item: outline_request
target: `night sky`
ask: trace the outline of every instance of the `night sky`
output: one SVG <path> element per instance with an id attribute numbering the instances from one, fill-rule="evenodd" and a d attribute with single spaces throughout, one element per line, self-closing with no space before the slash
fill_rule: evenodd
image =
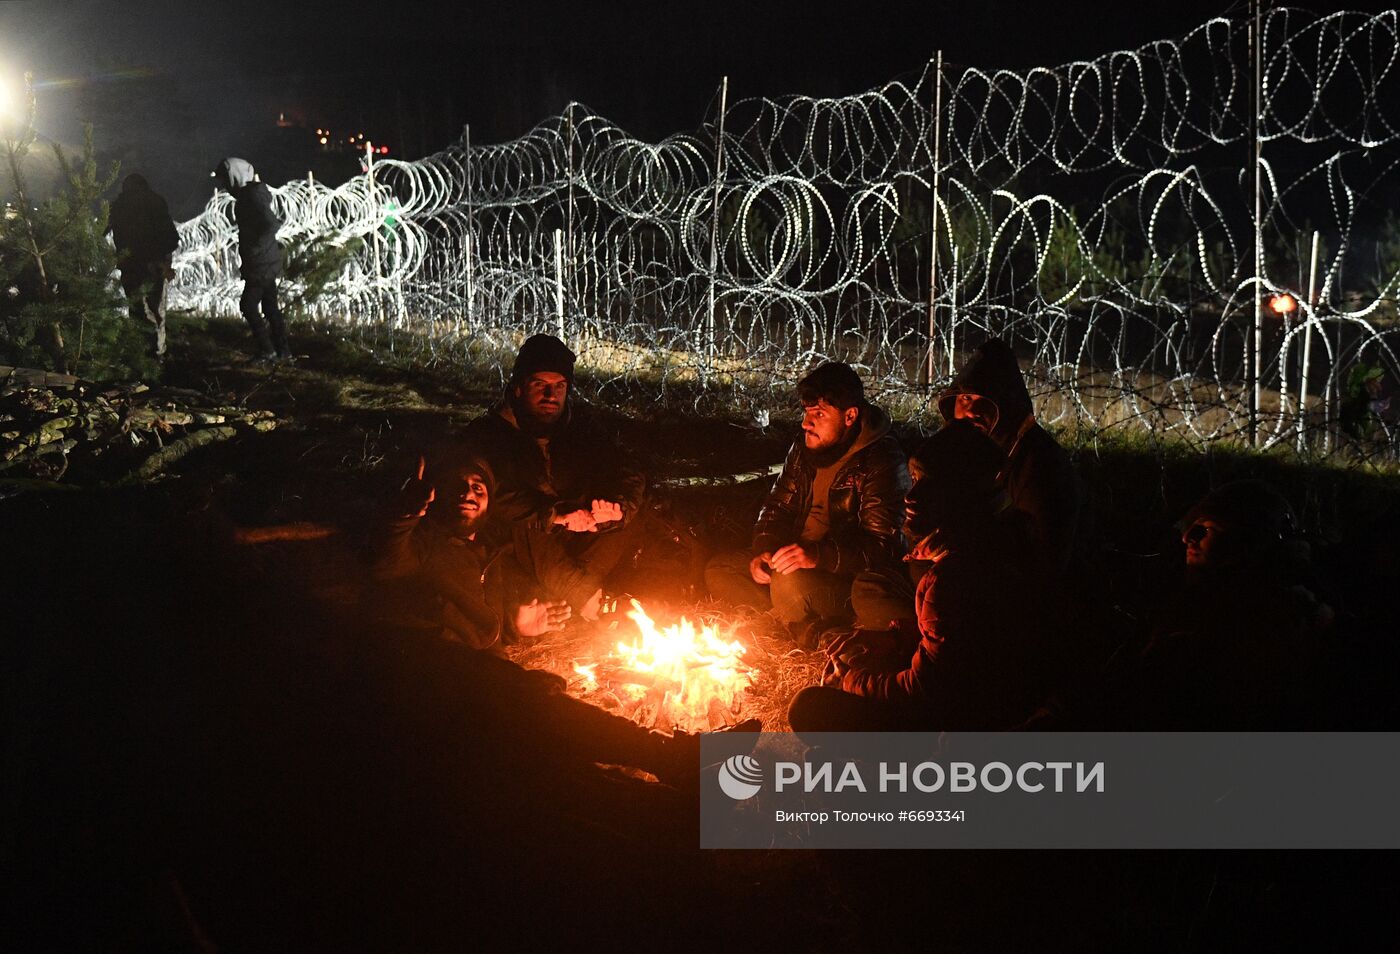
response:
<path id="1" fill-rule="evenodd" d="M 0 77 L 13 86 L 26 69 L 35 73 L 42 132 L 64 143 L 78 141 L 81 119 L 92 119 L 103 156 L 121 160 L 124 172 L 143 171 L 180 218 L 196 213 L 209 193 L 208 169 L 226 155 L 243 155 L 274 184 L 314 167 L 322 179 L 341 180 L 354 169 L 350 155 L 308 157 L 315 128 L 327 128 L 336 137 L 361 134 L 390 146 L 393 156 L 413 158 L 452 142 L 470 122 L 474 143 L 512 139 L 575 99 L 641 137 L 651 139 L 699 126 L 712 106 L 721 75 L 730 75 L 731 98 L 792 93 L 839 96 L 918 72 L 940 46 L 948 62 L 989 68 L 1055 64 L 1180 34 L 1229 8 L 1225 0 L 1160 3 L 901 3 L 873 0 L 836 4 L 783 2 L 715 3 L 274 3 L 248 0 L 237 3 L 144 2 L 0 3 Z M 1383 9 L 1384 3 L 1312 4 L 1313 9 Z"/>

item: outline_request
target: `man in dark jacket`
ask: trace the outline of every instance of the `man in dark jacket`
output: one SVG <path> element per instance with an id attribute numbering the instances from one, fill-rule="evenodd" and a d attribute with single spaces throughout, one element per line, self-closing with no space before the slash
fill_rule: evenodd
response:
<path id="1" fill-rule="evenodd" d="M 1107 711 L 1101 718 L 1109 727 L 1150 730 L 1273 730 L 1319 728 L 1316 718 L 1330 700 L 1329 667 L 1340 645 L 1333 631 L 1334 614 L 1310 570 L 1308 545 L 1300 538 L 1291 506 L 1280 493 L 1262 480 L 1241 480 L 1219 486 L 1183 517 L 1184 577 L 1179 585 L 1164 588 L 1164 599 L 1152 617 L 1150 639 L 1140 652 L 1119 660 L 1110 680 Z"/>
<path id="2" fill-rule="evenodd" d="M 1036 422 L 1031 400 L 1014 353 L 1006 343 L 992 338 L 975 351 L 937 402 L 944 420 L 967 419 L 992 438 L 1008 458 L 998 480 L 1010 496 L 1011 506 L 1029 515 L 1039 570 L 1055 575 L 1064 574 L 1077 548 L 1081 506 L 1079 484 L 1069 457 L 1052 436 Z"/>
<path id="3" fill-rule="evenodd" d="M 164 356 L 166 345 L 165 310 L 165 289 L 167 280 L 173 278 L 172 257 L 179 244 L 178 232 L 169 212 L 166 200 L 151 189 L 142 175 L 133 173 L 124 179 L 121 191 L 111 205 L 108 228 L 113 237 L 122 284 L 133 318 L 148 322 L 155 327 L 155 353 L 158 358 Z"/>
<path id="4" fill-rule="evenodd" d="M 229 192 L 235 199 L 234 214 L 239 236 L 240 273 L 244 280 L 244 288 L 240 300 L 240 310 L 251 327 L 259 352 L 259 361 L 292 360 L 286 325 L 277 301 L 277 279 L 283 268 L 282 251 L 276 240 L 277 231 L 283 223 L 273 209 L 271 193 L 266 185 L 257 179 L 251 164 L 239 158 L 229 158 L 222 161 L 213 173 L 217 186 Z"/>
<path id="5" fill-rule="evenodd" d="M 519 350 L 501 404 L 466 427 L 465 438 L 470 445 L 482 449 L 498 480 L 497 517 L 510 527 L 518 561 L 537 581 L 546 599 L 566 601 L 574 613 L 590 621 L 598 616 L 603 586 L 610 573 L 638 549 L 639 517 L 646 480 L 630 463 L 616 436 L 599 421 L 591 409 L 573 399 L 575 355 L 560 339 L 539 333 L 526 340 Z"/>
<path id="6" fill-rule="evenodd" d="M 1002 730 L 1018 724 L 1031 713 L 1040 691 L 1040 659 L 1044 643 L 1034 615 L 1039 601 L 1024 562 L 1027 536 L 1024 518 L 1010 507 L 995 481 L 1004 458 L 996 446 L 967 422 L 954 422 L 930 438 L 929 469 L 910 493 L 908 519 L 920 541 L 911 555 L 930 564 L 916 587 L 917 631 L 855 632 L 849 639 L 831 644 L 826 685 L 804 689 L 791 703 L 788 719 L 796 732 L 913 730 Z"/>
<path id="7" fill-rule="evenodd" d="M 908 615 L 907 600 L 897 586 L 882 585 L 880 571 L 898 570 L 902 554 L 903 499 L 910 486 L 906 458 L 892 432 L 889 415 L 865 400 L 863 382 L 847 364 L 827 362 L 797 384 L 804 411 L 801 439 L 795 442 L 756 522 L 750 550 L 717 556 L 706 569 L 706 582 L 713 596 L 735 603 L 769 609 L 792 629 L 824 620 L 848 620 L 853 613 L 862 626 L 885 628 L 891 619 Z M 869 584 L 853 591 L 854 578 L 871 570 Z"/>
<path id="8" fill-rule="evenodd" d="M 482 456 L 459 449 L 436 456 L 429 470 L 421 457 L 416 474 L 403 485 L 398 512 L 385 531 L 377 548 L 374 571 L 377 579 L 399 583 L 388 616 L 402 620 L 420 620 L 440 627 L 443 637 L 473 648 L 501 652 L 505 644 L 562 629 L 570 614 L 567 603 L 525 599 L 527 589 L 508 546 L 503 547 L 491 531 L 488 515 L 496 488 L 492 470 Z"/>

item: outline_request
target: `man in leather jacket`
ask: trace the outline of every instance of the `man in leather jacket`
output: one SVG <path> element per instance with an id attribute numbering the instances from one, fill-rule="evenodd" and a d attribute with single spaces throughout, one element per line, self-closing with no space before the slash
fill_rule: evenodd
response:
<path id="1" fill-rule="evenodd" d="M 717 556 L 705 570 L 710 593 L 720 599 L 770 610 L 793 630 L 824 620 L 848 621 L 853 613 L 859 625 L 885 629 L 891 619 L 912 614 L 899 587 L 878 585 L 884 574 L 866 571 L 898 570 L 903 553 L 903 500 L 910 487 L 907 463 L 885 412 L 866 401 L 861 378 L 845 363 L 824 363 L 797 384 L 804 410 L 801 438 L 795 442 L 759 514 L 750 550 Z M 874 581 L 852 590 L 857 573 Z"/>

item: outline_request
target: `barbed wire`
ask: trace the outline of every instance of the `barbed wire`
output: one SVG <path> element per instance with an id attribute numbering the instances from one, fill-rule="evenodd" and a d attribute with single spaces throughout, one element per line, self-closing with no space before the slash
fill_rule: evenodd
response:
<path id="1" fill-rule="evenodd" d="M 1400 278 L 1400 228 L 1387 216 L 1400 195 L 1400 19 L 1395 12 L 1317 14 L 1283 7 L 1262 15 L 1260 113 L 1263 268 L 1255 275 L 1252 72 L 1247 21 L 1214 18 L 1182 37 L 1050 68 L 1018 72 L 929 65 L 919 74 L 851 97 L 741 98 L 694 131 L 648 144 L 577 103 L 508 144 L 452 146 L 415 162 L 368 158 L 366 172 L 335 189 L 307 178 L 272 190 L 286 223 L 280 238 L 365 242 L 317 308 L 347 325 L 411 330 L 438 353 L 464 353 L 546 329 L 572 341 L 601 380 L 721 383 L 758 401 L 818 359 L 849 360 L 882 391 L 916 396 L 945 382 L 964 354 L 991 335 L 1010 339 L 1028 362 L 1042 419 L 1092 428 L 1139 427 L 1201 441 L 1238 438 L 1258 428 L 1260 445 L 1330 446 L 1361 425 L 1373 445 L 1394 448 L 1395 418 L 1384 401 L 1400 375 L 1394 297 Z M 199 216 L 181 224 L 174 304 L 210 313 L 236 314 L 239 285 L 231 198 L 217 194 Z M 1262 295 L 1293 307 L 1269 316 L 1257 362 L 1262 399 L 1251 418 L 1249 362 L 1255 302 Z"/>

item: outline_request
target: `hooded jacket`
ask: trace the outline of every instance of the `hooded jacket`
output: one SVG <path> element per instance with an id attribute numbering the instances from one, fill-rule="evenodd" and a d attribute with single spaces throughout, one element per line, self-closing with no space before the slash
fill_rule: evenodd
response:
<path id="1" fill-rule="evenodd" d="M 891 421 L 884 411 L 868 403 L 862 409 L 859 435 L 832 480 L 828 494 L 828 533 L 818 544 L 817 568 L 830 572 L 846 574 L 898 565 L 904 550 L 902 531 L 905 497 L 911 485 L 906 458 L 891 430 Z M 813 486 L 817 467 L 800 436 L 791 447 L 783 468 L 760 511 L 753 534 L 752 551 L 756 555 L 799 541 L 813 503 Z"/>
<path id="2" fill-rule="evenodd" d="M 271 281 L 283 272 L 282 252 L 275 235 L 283 222 L 273 209 L 271 192 L 265 184 L 255 178 L 253 167 L 243 159 L 229 158 L 222 161 L 215 173 L 216 179 L 227 188 L 235 200 L 234 215 L 239 234 L 240 273 L 246 282 L 261 283 Z"/>
<path id="3" fill-rule="evenodd" d="M 627 456 L 615 434 L 598 420 L 590 407 L 576 403 L 570 389 L 561 418 L 552 429 L 546 447 L 519 426 L 509 394 L 493 410 L 468 424 L 463 435 L 466 442 L 482 450 L 497 479 L 497 494 L 492 506 L 496 519 L 542 531 L 552 531 L 554 517 L 588 507 L 595 498 L 619 502 L 623 511 L 622 527 L 630 524 L 642 506 L 646 478 L 628 463 Z M 602 526 L 600 533 L 616 527 Z"/>
<path id="4" fill-rule="evenodd" d="M 1034 420 L 1033 406 L 1014 353 L 1003 341 L 992 339 L 978 348 L 938 399 L 939 410 L 946 421 L 953 421 L 956 396 L 965 393 L 981 396 L 996 405 L 998 416 L 990 435 L 1009 458 L 1000 480 L 1014 507 L 1030 517 L 1033 541 L 1040 555 L 1039 567 L 1059 573 L 1066 570 L 1076 547 L 1081 507 L 1080 486 L 1067 452 Z"/>
<path id="5" fill-rule="evenodd" d="M 841 688 L 847 692 L 902 705 L 917 714 L 919 723 L 940 730 L 1002 730 L 1018 724 L 1032 712 L 1045 685 L 1042 667 L 1045 636 L 1034 615 L 1038 603 L 1034 579 L 1025 569 L 1025 521 L 1008 511 L 946 543 L 917 585 L 916 606 L 919 643 L 907 667 L 896 673 L 853 668 L 843 678 Z"/>
<path id="6" fill-rule="evenodd" d="M 150 189 L 144 177 L 138 174 L 126 176 L 121 191 L 112 203 L 109 215 L 109 226 L 118 255 L 118 265 L 124 270 L 135 269 L 166 260 L 179 246 L 179 237 L 164 198 Z"/>

